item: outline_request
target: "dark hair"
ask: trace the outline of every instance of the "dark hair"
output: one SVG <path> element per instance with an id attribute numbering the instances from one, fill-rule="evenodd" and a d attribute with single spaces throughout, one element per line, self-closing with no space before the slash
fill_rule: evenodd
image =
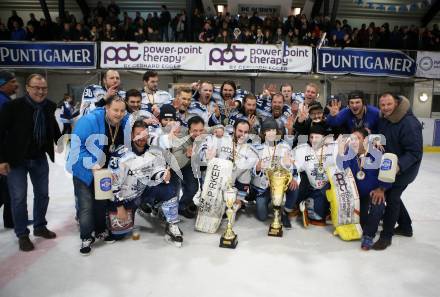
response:
<path id="1" fill-rule="evenodd" d="M 236 120 L 233 126 L 234 132 L 239 124 L 244 124 L 244 123 L 248 125 L 250 130 L 251 127 L 250 124 L 246 119 L 241 118 L 241 119 Z"/>
<path id="2" fill-rule="evenodd" d="M 148 127 L 148 125 L 142 120 L 136 120 L 133 125 L 132 127 L 132 131 L 136 128 L 143 128 L 147 129 Z"/>
<path id="3" fill-rule="evenodd" d="M 273 98 L 277 96 L 282 98 L 282 99 L 284 103 L 284 96 L 279 92 L 276 93 L 272 95 L 272 101 L 273 99 Z"/>
<path id="4" fill-rule="evenodd" d="M 114 101 L 120 101 L 124 103 L 125 103 L 125 102 L 124 98 L 121 97 L 117 95 L 113 95 L 106 99 L 106 106 L 110 106 Z"/>
<path id="5" fill-rule="evenodd" d="M 400 101 L 400 99 L 399 95 L 396 94 L 392 92 L 385 92 L 381 94 L 379 98 L 381 98 L 381 97 L 389 95 L 389 96 L 393 97 L 394 100 L 399 101 Z"/>
<path id="6" fill-rule="evenodd" d="M 128 101 L 128 98 L 131 97 L 140 97 L 142 100 L 142 96 L 141 94 L 138 90 L 134 89 L 131 89 L 126 92 L 125 101 L 129 102 Z"/>
<path id="7" fill-rule="evenodd" d="M 251 99 L 252 100 L 257 100 L 256 96 L 254 94 L 250 93 L 247 94 L 243 97 L 240 109 L 243 114 L 245 114 L 244 104 L 245 105 L 247 101 L 247 100 Z"/>
<path id="8" fill-rule="evenodd" d="M 191 128 L 192 125 L 202 123 L 204 126 L 205 124 L 204 119 L 199 116 L 194 116 L 190 118 L 187 123 L 188 127 L 188 129 L 192 129 Z"/>
<path id="9" fill-rule="evenodd" d="M 352 132 L 353 133 L 357 132 L 361 134 L 361 136 L 362 134 L 364 138 L 368 137 L 369 133 L 367 129 L 364 127 L 359 127 L 355 128 Z"/>
<path id="10" fill-rule="evenodd" d="M 149 70 L 151 71 L 146 71 L 143 76 L 143 81 L 148 81 L 149 79 L 149 78 L 153 77 L 157 77 L 158 75 L 158 73 L 154 71 Z"/>
<path id="11" fill-rule="evenodd" d="M 221 86 L 220 90 L 220 94 L 223 90 L 224 85 L 228 85 L 233 86 L 231 87 L 235 90 L 234 91 L 233 97 L 235 97 L 237 88 L 235 82 L 231 80 L 227 80 L 226 82 L 225 80 Z"/>

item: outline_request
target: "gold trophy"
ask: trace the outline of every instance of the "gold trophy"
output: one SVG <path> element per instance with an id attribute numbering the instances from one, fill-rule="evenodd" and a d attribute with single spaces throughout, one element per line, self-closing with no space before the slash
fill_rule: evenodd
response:
<path id="1" fill-rule="evenodd" d="M 268 169 L 266 172 L 269 182 L 271 196 L 274 212 L 274 218 L 271 224 L 268 232 L 268 236 L 282 237 L 283 233 L 280 214 L 281 209 L 281 205 L 286 191 L 292 179 L 292 175 L 290 171 L 282 167 L 278 166 L 272 169 Z"/>
<path id="2" fill-rule="evenodd" d="M 234 249 L 238 243 L 237 236 L 232 229 L 232 226 L 233 206 L 236 200 L 238 190 L 235 188 L 229 185 L 227 189 L 223 191 L 223 197 L 226 203 L 227 208 L 226 213 L 228 222 L 227 227 L 220 240 L 220 247 L 225 248 L 230 248 Z"/>

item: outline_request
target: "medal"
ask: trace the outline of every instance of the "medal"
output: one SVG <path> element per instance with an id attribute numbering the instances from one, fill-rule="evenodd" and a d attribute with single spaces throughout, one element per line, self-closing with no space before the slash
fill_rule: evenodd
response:
<path id="1" fill-rule="evenodd" d="M 356 175 L 357 179 L 360 180 L 364 180 L 365 176 L 365 172 L 363 171 L 359 171 Z"/>
<path id="2" fill-rule="evenodd" d="M 111 144 L 109 148 L 109 152 L 112 153 L 115 151 L 115 145 L 113 144 Z"/>
<path id="3" fill-rule="evenodd" d="M 324 169 L 321 163 L 318 167 L 318 173 L 323 174 L 324 173 Z"/>
<path id="4" fill-rule="evenodd" d="M 356 175 L 356 178 L 359 180 L 364 180 L 365 176 L 365 172 L 363 171 L 364 161 L 364 155 L 360 155 L 357 159 L 357 163 L 358 163 L 359 170 Z"/>

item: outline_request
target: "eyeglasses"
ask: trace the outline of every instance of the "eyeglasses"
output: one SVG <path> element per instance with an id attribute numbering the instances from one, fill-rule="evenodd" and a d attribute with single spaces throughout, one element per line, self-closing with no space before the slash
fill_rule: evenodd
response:
<path id="1" fill-rule="evenodd" d="M 27 86 L 35 90 L 40 91 L 47 92 L 48 88 L 49 87 L 45 87 L 31 86 Z"/>

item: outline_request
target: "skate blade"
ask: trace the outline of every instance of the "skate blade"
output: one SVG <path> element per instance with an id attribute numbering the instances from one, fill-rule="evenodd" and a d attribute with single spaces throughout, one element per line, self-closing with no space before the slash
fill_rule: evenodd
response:
<path id="1" fill-rule="evenodd" d="M 182 246 L 182 242 L 173 241 L 169 235 L 165 235 L 165 237 L 164 238 L 167 243 L 176 247 L 181 248 Z"/>

